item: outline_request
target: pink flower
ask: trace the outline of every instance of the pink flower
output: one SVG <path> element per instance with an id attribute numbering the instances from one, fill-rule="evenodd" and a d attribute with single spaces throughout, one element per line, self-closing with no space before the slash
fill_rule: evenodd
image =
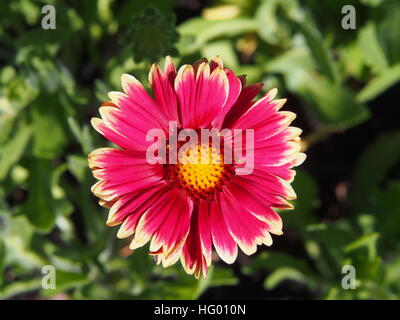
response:
<path id="1" fill-rule="evenodd" d="M 295 173 L 291 168 L 300 164 L 305 160 L 305 155 L 300 152 L 300 129 L 289 126 L 295 117 L 294 113 L 280 110 L 286 99 L 274 100 L 277 90 L 273 89 L 257 101 L 253 100 L 261 90 L 262 84 L 258 83 L 246 86 L 245 77 L 235 75 L 232 70 L 225 68 L 218 57 L 210 62 L 204 59 L 192 65 L 184 65 L 177 72 L 171 58 L 167 56 L 163 73 L 157 65 L 153 65 L 148 75 L 154 99 L 146 91 L 142 84 L 131 75 L 122 74 L 122 86 L 124 93 L 109 92 L 110 101 L 105 103 L 99 108 L 102 119 L 92 118 L 92 124 L 97 131 L 121 148 L 103 148 L 93 151 L 89 156 L 89 165 L 98 181 L 92 188 L 93 193 L 100 198 L 99 203 L 110 209 L 107 224 L 111 226 L 122 224 L 118 233 L 119 238 L 133 237 L 130 247 L 134 250 L 150 241 L 150 253 L 165 267 L 173 264 L 180 259 L 187 273 L 206 277 L 210 265 L 213 248 L 225 263 L 234 263 L 238 253 L 238 247 L 249 256 L 257 251 L 257 245 L 272 245 L 271 234 L 282 235 L 282 219 L 273 209 L 293 209 L 287 200 L 295 199 L 296 195 L 290 185 L 294 178 Z M 239 174 L 245 164 L 235 157 L 231 163 L 225 163 L 223 154 L 211 144 L 201 144 L 189 150 L 195 153 L 195 158 L 204 150 L 210 150 L 212 159 L 220 159 L 220 163 L 190 163 L 183 161 L 188 153 L 178 156 L 179 160 L 176 164 L 149 163 L 146 153 L 155 140 L 148 138 L 148 133 L 155 128 L 166 133 L 166 140 L 157 142 L 172 149 L 169 133 L 169 125 L 173 120 L 177 125 L 178 131 L 189 128 L 198 131 L 202 129 L 254 129 L 254 147 L 245 142 L 246 152 L 254 152 L 254 163 L 250 174 Z"/>

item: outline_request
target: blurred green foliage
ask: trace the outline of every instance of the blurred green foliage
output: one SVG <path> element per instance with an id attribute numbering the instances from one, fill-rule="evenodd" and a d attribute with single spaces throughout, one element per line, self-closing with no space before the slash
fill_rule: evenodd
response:
<path id="1" fill-rule="evenodd" d="M 400 130 L 386 131 L 370 141 L 353 164 L 352 174 L 346 182 L 350 189 L 341 196 L 342 210 L 336 219 L 327 218 L 320 208 L 329 208 L 330 204 L 321 202 L 320 195 L 324 190 L 323 177 L 315 175 L 309 166 L 299 170 L 294 185 L 298 195 L 295 212 L 282 212 L 285 225 L 284 239 L 273 238 L 280 244 L 249 258 L 241 256 L 233 267 L 216 262 L 207 279 L 198 281 L 184 273 L 179 265 L 165 269 L 155 265 L 144 249 L 127 257 L 127 242 L 116 240 L 116 228 L 105 227 L 106 210 L 99 207 L 89 190 L 94 181 L 87 167 L 86 155 L 92 150 L 107 143 L 89 127 L 89 121 L 108 91 L 120 89 L 120 73 L 133 73 L 145 83 L 150 64 L 168 54 L 173 55 L 176 63 L 191 63 L 204 56 L 210 58 L 217 54 L 238 74 L 247 74 L 248 82 L 264 81 L 266 89 L 277 86 L 281 96 L 290 96 L 289 105 L 295 106 L 299 119 L 309 127 L 304 144 L 311 150 L 329 142 L 330 136 L 361 126 L 371 119 L 370 104 L 400 81 L 400 2 L 393 0 L 343 0 L 328 1 L 308 0 L 219 0 L 192 10 L 199 1 L 181 1 L 147 0 L 143 1 L 91 0 L 1 0 L 0 5 L 0 298 L 30 297 L 82 299 L 196 299 L 213 287 L 235 286 L 245 289 L 248 281 L 259 283 L 268 297 L 278 297 L 279 288 L 300 287 L 309 297 L 333 299 L 400 299 L 400 247 L 397 241 L 400 235 L 400 207 L 396 197 L 400 194 Z M 347 4 L 355 5 L 357 14 L 357 30 L 341 29 L 341 8 Z M 357 272 L 357 290 L 345 290 L 341 288 L 342 265 L 353 264 Z M 54 4 L 57 14 L 57 29 L 41 30 L 42 8 L 46 4 Z M 57 272 L 57 289 L 43 291 L 41 268 L 47 264 L 55 265 Z M 289 297 L 303 298 L 302 292 Z M 242 298 L 249 297 L 244 289 Z M 317 161 L 308 160 L 317 167 Z"/>

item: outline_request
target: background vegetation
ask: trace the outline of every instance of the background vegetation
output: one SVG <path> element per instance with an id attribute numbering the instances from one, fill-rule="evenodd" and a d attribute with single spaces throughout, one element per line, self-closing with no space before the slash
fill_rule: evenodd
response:
<path id="1" fill-rule="evenodd" d="M 398 299 L 400 295 L 400 130 L 398 115 L 400 70 L 400 2 L 395 0 L 299 0 L 222 0 L 218 1 L 114 0 L 1 0 L 0 5 L 0 298 L 121 299 L 266 298 L 361 299 Z M 298 196 L 295 211 L 281 212 L 285 225 L 284 236 L 275 237 L 272 248 L 262 248 L 252 257 L 241 255 L 232 267 L 216 260 L 208 279 L 197 281 L 183 272 L 180 265 L 164 269 L 155 265 L 144 248 L 131 255 L 127 241 L 116 239 L 117 228 L 105 227 L 106 211 L 98 206 L 89 189 L 95 181 L 88 170 L 86 156 L 92 149 L 106 145 L 106 141 L 89 126 L 89 118 L 95 116 L 108 91 L 120 89 L 120 73 L 131 73 L 146 82 L 150 63 L 166 55 L 173 54 L 176 63 L 192 63 L 203 56 L 211 58 L 218 53 L 237 74 L 247 74 L 248 82 L 264 81 L 266 90 L 277 86 L 280 96 L 289 98 L 286 109 L 299 114 L 294 124 L 304 130 L 304 146 L 309 158 L 300 169 L 294 183 Z M 341 8 L 347 4 L 355 5 L 357 15 L 357 30 L 341 29 Z M 57 13 L 56 30 L 41 29 L 41 8 L 46 4 L 54 4 Z M 49 263 L 57 268 L 57 289 L 43 291 L 41 268 Z M 357 290 L 342 290 L 342 268 L 346 264 L 354 264 L 357 274 Z"/>

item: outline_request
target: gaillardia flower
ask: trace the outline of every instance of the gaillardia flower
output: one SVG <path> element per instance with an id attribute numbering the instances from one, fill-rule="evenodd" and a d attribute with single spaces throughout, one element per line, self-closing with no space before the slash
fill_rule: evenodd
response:
<path id="1" fill-rule="evenodd" d="M 191 65 L 184 65 L 177 71 L 170 57 L 167 57 L 163 71 L 154 63 L 148 76 L 152 91 L 150 96 L 139 81 L 131 75 L 123 74 L 121 78 L 123 92 L 109 92 L 110 101 L 103 103 L 100 109 L 101 118 L 92 118 L 92 124 L 97 131 L 120 148 L 103 148 L 93 151 L 89 156 L 89 165 L 98 181 L 92 188 L 92 192 L 100 198 L 99 203 L 109 209 L 108 225 L 113 226 L 122 224 L 118 233 L 119 238 L 133 237 L 129 248 L 135 249 L 150 242 L 150 254 L 154 255 L 157 263 L 166 267 L 180 260 L 187 273 L 206 277 L 212 258 L 213 247 L 222 260 L 230 264 L 234 262 L 238 253 L 238 247 L 246 254 L 250 255 L 257 251 L 257 245 L 272 245 L 271 234 L 282 235 L 282 220 L 274 209 L 293 209 L 288 200 L 295 199 L 296 195 L 290 185 L 296 173 L 291 169 L 305 161 L 305 155 L 300 152 L 300 129 L 290 126 L 296 114 L 286 111 L 279 111 L 286 99 L 273 100 L 278 90 L 271 90 L 258 100 L 254 100 L 261 90 L 262 83 L 246 85 L 245 76 L 236 76 L 233 71 L 223 67 L 221 59 L 217 57 L 210 62 L 203 59 Z M 202 139 L 187 141 L 187 138 L 202 133 Z M 214 133 L 210 139 L 203 139 L 204 133 L 210 131 Z M 224 139 L 215 143 L 214 137 Z"/>

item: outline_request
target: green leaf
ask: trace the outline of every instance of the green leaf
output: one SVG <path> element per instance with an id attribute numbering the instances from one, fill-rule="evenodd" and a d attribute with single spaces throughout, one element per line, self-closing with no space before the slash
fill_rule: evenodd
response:
<path id="1" fill-rule="evenodd" d="M 322 37 L 318 31 L 307 24 L 303 23 L 293 22 L 295 26 L 303 35 L 307 43 L 311 53 L 314 59 L 320 70 L 331 82 L 336 83 L 340 83 L 340 76 L 336 65 L 333 59 L 329 50 L 326 46 Z"/>
<path id="2" fill-rule="evenodd" d="M 4 216 L 3 214 L 2 218 L 4 225 L 4 230 L 0 230 L 0 240 L 4 245 L 7 252 L 7 263 L 17 263 L 23 266 L 24 270 L 28 270 L 39 267 L 46 263 L 46 260 L 33 250 L 31 250 L 31 243 L 34 232 L 33 226 L 29 223 L 27 218 L 21 215 L 17 216 Z"/>
<path id="3" fill-rule="evenodd" d="M 67 138 L 62 117 L 63 115 L 63 111 L 62 106 L 55 101 L 55 99 L 47 99 L 41 96 L 32 107 L 32 117 L 34 125 L 33 140 L 33 154 L 37 157 L 52 159 L 58 156 L 62 151 L 65 144 L 66 144 Z"/>
<path id="4" fill-rule="evenodd" d="M 352 180 L 352 186 L 350 194 L 353 204 L 359 211 L 368 210 L 373 200 L 371 197 L 371 191 L 384 179 L 388 172 L 400 159 L 400 130 L 396 130 L 391 132 L 383 134 L 373 141 L 363 152 L 356 163 Z"/>
<path id="5" fill-rule="evenodd" d="M 211 59 L 218 55 L 219 55 L 223 52 L 224 53 L 223 58 L 224 63 L 227 67 L 234 68 L 238 66 L 238 59 L 235 52 L 233 43 L 230 41 L 223 40 L 221 41 L 217 41 L 209 43 L 207 46 L 203 47 L 201 51 L 203 56 L 209 59 Z"/>
<path id="6" fill-rule="evenodd" d="M 93 144 L 92 139 L 89 128 L 86 124 L 81 129 L 76 119 L 72 117 L 68 117 L 68 124 L 70 129 L 81 146 L 82 149 L 84 154 L 86 155 L 93 150 Z"/>
<path id="7" fill-rule="evenodd" d="M 5 266 L 6 254 L 6 249 L 4 243 L 0 242 L 0 287 L 3 282 L 4 276 L 4 271 L 6 264 Z M 1 220 L 1 216 L 0 218 Z"/>
<path id="8" fill-rule="evenodd" d="M 377 76 L 368 82 L 366 86 L 357 94 L 357 102 L 364 103 L 374 99 L 378 96 L 383 93 L 398 82 L 400 81 L 400 64 L 399 64 L 386 69 Z"/>
<path id="9" fill-rule="evenodd" d="M 289 50 L 273 58 L 268 60 L 265 65 L 265 71 L 268 73 L 278 73 L 287 74 L 289 78 L 291 74 L 294 70 L 299 69 L 309 70 L 315 68 L 315 64 L 312 58 L 308 49 L 304 47 L 300 47 Z"/>
<path id="10" fill-rule="evenodd" d="M 378 74 L 380 73 L 388 67 L 388 62 L 383 49 L 380 43 L 378 38 L 375 23 L 369 23 L 359 31 L 359 35 L 358 42 L 363 54 L 365 62 L 369 65 L 374 72 Z"/>
<path id="11" fill-rule="evenodd" d="M 400 29 L 400 6 L 399 2 L 390 2 L 388 1 L 385 6 L 384 19 L 377 25 L 378 31 L 378 37 L 384 48 L 385 53 L 391 65 L 400 62 L 400 38 L 398 32 Z"/>
<path id="12" fill-rule="evenodd" d="M 234 274 L 232 270 L 225 267 L 221 267 L 217 265 L 213 267 L 213 276 L 210 282 L 209 287 L 218 286 L 234 285 L 238 283 L 239 281 Z"/>
<path id="13" fill-rule="evenodd" d="M 80 184 L 76 185 L 70 184 L 66 186 L 67 197 L 72 200 L 75 206 L 78 207 L 82 214 L 86 234 L 90 242 L 97 243 L 103 238 L 105 230 L 104 227 L 104 218 L 99 213 L 99 206 L 92 201 L 93 199 L 90 189 L 93 179 L 88 169 L 87 160 L 81 157 L 75 156 L 68 158 L 68 168 Z"/>
<path id="14" fill-rule="evenodd" d="M 369 259 L 375 259 L 376 255 L 376 244 L 379 237 L 379 233 L 371 233 L 362 236 L 345 247 L 344 250 L 347 253 L 356 250 L 363 247 L 367 247 L 368 249 L 369 255 Z"/>
<path id="15" fill-rule="evenodd" d="M 48 232 L 53 228 L 55 221 L 55 212 L 53 206 L 53 201 L 51 191 L 51 180 L 48 178 L 51 174 L 53 169 L 50 160 L 37 158 L 33 158 L 30 175 L 28 181 L 28 192 L 29 190 L 28 200 L 23 207 L 22 211 L 28 218 L 31 223 L 41 232 Z"/>
<path id="16" fill-rule="evenodd" d="M 172 55 L 177 52 L 174 46 L 179 38 L 175 25 L 175 16 L 172 14 L 167 14 L 156 8 L 158 7 L 148 5 L 148 6 L 132 17 L 130 27 L 124 36 L 123 41 L 131 50 L 136 61 L 138 62 L 145 60 L 152 62 L 157 60 L 167 55 L 167 54 Z"/>
<path id="17" fill-rule="evenodd" d="M 114 1 L 115 0 L 101 0 L 97 1 L 97 6 L 99 18 L 102 22 L 107 23 L 112 23 L 113 16 L 112 15 L 113 10 L 112 9 L 112 5 Z"/>
<path id="18" fill-rule="evenodd" d="M 303 75 L 301 88 L 299 88 L 299 92 L 302 96 L 309 104 L 316 115 L 323 123 L 337 129 L 346 129 L 352 127 L 361 123 L 369 118 L 370 113 L 366 106 L 358 102 L 357 101 L 355 95 L 347 88 L 334 84 L 326 78 L 321 76 L 313 75 L 307 74 L 309 75 Z"/>
<path id="19" fill-rule="evenodd" d="M 87 159 L 80 156 L 72 155 L 67 158 L 68 169 L 72 172 L 76 179 L 82 183 L 85 181 L 87 171 L 88 167 L 88 163 Z"/>
<path id="20" fill-rule="evenodd" d="M 400 258 L 396 257 L 391 261 L 387 262 L 386 266 L 385 275 L 385 283 L 391 284 L 395 284 L 399 285 L 400 283 Z"/>
<path id="21" fill-rule="evenodd" d="M 56 288 L 52 289 L 42 290 L 42 295 L 45 297 L 50 297 L 56 294 L 61 293 L 65 293 L 68 289 L 78 288 L 83 286 L 90 282 L 89 276 L 83 273 L 79 273 L 69 272 L 57 269 L 55 274 L 56 278 Z"/>
<path id="22" fill-rule="evenodd" d="M 400 212 L 400 201 L 394 201 L 400 193 L 400 180 L 389 180 L 383 187 L 381 182 L 376 186 L 373 189 L 368 197 L 370 200 L 371 205 L 368 209 L 371 214 L 370 218 L 372 226 L 367 231 L 371 232 L 375 230 L 380 233 L 380 239 L 379 243 L 380 247 L 380 251 L 382 255 L 393 251 L 400 248 L 397 240 L 400 235 L 400 231 L 398 227 L 400 224 L 400 215 L 395 213 Z"/>
<path id="23" fill-rule="evenodd" d="M 243 34 L 249 32 L 256 32 L 258 27 L 256 22 L 252 19 L 242 17 L 244 18 L 238 18 L 221 21 L 209 21 L 202 18 L 193 18 L 181 24 L 178 28 L 178 30 L 182 37 L 178 47 L 181 54 L 190 54 L 202 48 L 207 42 L 220 37 L 231 37 Z M 191 39 L 189 43 L 186 39 Z"/>
<path id="24" fill-rule="evenodd" d="M 235 70 L 236 74 L 239 74 L 246 75 L 246 80 L 248 83 L 252 83 L 259 82 L 262 75 L 262 69 L 255 65 L 239 65 Z"/>
<path id="25" fill-rule="evenodd" d="M 351 76 L 357 79 L 363 80 L 363 73 L 365 65 L 363 59 L 363 54 L 362 50 L 356 41 L 352 41 L 352 42 L 345 46 L 338 49 L 338 56 L 340 64 L 344 66 L 344 73 L 347 77 Z"/>
<path id="26" fill-rule="evenodd" d="M 201 295 L 209 286 L 213 278 L 214 274 L 214 269 L 210 267 L 208 276 L 205 279 L 201 277 L 198 281 L 196 289 L 193 293 L 193 299 L 198 299 Z"/>
<path id="27" fill-rule="evenodd" d="M 348 220 L 341 219 L 329 224 L 321 223 L 307 226 L 307 230 L 311 239 L 313 239 L 326 246 L 329 250 L 333 252 L 333 249 L 337 249 L 342 250 L 342 247 L 346 245 L 354 239 L 354 231 Z"/>
<path id="28" fill-rule="evenodd" d="M 382 4 L 382 3 L 387 0 L 360 0 L 361 3 L 372 7 L 377 7 Z"/>
<path id="29" fill-rule="evenodd" d="M 22 156 L 31 137 L 32 131 L 30 127 L 26 126 L 22 126 L 16 130 L 18 130 L 14 137 L 1 147 L 0 145 L 0 181 L 4 179 L 7 175 L 12 166 L 17 163 Z"/>
<path id="30" fill-rule="evenodd" d="M 301 20 L 303 13 L 297 1 L 295 0 L 264 0 L 258 8 L 256 12 L 255 17 L 259 25 L 259 29 L 258 32 L 261 38 L 267 42 L 274 45 L 284 45 L 291 40 L 291 32 L 290 27 L 286 20 L 287 17 L 297 20 Z"/>
<path id="31" fill-rule="evenodd" d="M 267 290 L 271 290 L 277 287 L 282 281 L 289 280 L 305 283 L 307 283 L 307 278 L 300 272 L 296 269 L 289 267 L 283 267 L 278 269 L 273 272 L 266 278 L 264 282 L 264 286 Z"/>
<path id="32" fill-rule="evenodd" d="M 5 286 L 0 291 L 0 299 L 8 299 L 22 293 L 31 291 L 39 289 L 41 286 L 41 279 L 31 279 L 27 280 L 22 280 L 8 284 Z"/>

